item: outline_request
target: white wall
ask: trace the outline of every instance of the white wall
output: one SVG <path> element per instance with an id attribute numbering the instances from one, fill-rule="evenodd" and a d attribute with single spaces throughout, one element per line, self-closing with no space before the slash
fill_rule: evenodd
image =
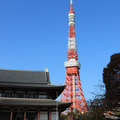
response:
<path id="1" fill-rule="evenodd" d="M 40 112 L 40 116 L 39 120 L 48 120 L 48 112 Z"/>
<path id="2" fill-rule="evenodd" d="M 59 120 L 59 113 L 57 112 L 51 112 L 51 120 Z"/>

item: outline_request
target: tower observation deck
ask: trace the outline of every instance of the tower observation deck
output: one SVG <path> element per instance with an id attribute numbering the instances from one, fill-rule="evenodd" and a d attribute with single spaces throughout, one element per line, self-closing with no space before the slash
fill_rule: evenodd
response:
<path id="1" fill-rule="evenodd" d="M 68 15 L 69 19 L 69 31 L 68 46 L 67 57 L 67 61 L 65 62 L 66 74 L 65 83 L 66 87 L 62 94 L 60 98 L 60 101 L 67 101 L 72 102 L 72 104 L 68 109 L 69 111 L 74 112 L 84 113 L 87 109 L 86 108 L 86 102 L 82 89 L 80 78 L 79 74 L 80 64 L 78 60 L 77 47 L 76 43 L 75 30 L 75 14 L 73 10 L 73 4 L 72 0 L 70 0 L 70 11 Z"/>

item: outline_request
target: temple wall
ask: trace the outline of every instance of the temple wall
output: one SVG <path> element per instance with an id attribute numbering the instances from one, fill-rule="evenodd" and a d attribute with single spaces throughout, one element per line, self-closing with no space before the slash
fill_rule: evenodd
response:
<path id="1" fill-rule="evenodd" d="M 59 113 L 57 112 L 51 112 L 51 120 L 59 120 Z"/>
<path id="2" fill-rule="evenodd" d="M 48 112 L 40 112 L 40 116 L 39 120 L 48 120 Z"/>
<path id="3" fill-rule="evenodd" d="M 40 115 L 39 120 L 49 120 L 48 117 L 49 119 L 48 115 L 48 112 L 40 112 Z M 51 120 L 59 120 L 59 113 L 57 112 L 51 112 Z"/>

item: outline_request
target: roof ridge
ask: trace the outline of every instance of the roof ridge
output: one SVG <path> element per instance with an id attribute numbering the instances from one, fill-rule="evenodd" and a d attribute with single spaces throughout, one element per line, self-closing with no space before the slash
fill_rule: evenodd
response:
<path id="1" fill-rule="evenodd" d="M 46 72 L 44 71 L 31 70 L 24 70 L 12 69 L 3 69 L 1 68 L 0 70 L 4 70 L 8 71 L 6 70 L 11 71 L 19 71 L 32 72 Z"/>

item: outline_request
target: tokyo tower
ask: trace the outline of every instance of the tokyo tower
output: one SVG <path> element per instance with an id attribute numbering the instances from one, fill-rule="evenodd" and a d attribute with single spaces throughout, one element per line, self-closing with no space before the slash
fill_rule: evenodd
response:
<path id="1" fill-rule="evenodd" d="M 75 13 L 73 11 L 73 7 L 72 0 L 70 0 L 70 11 L 68 16 L 69 18 L 69 31 L 68 46 L 67 57 L 67 61 L 65 62 L 66 74 L 65 83 L 66 87 L 62 94 L 60 98 L 60 101 L 65 101 L 72 102 L 72 104 L 68 109 L 69 111 L 74 112 L 85 113 L 83 112 L 87 111 L 86 106 L 86 101 L 84 97 L 84 95 L 82 89 L 80 78 L 79 74 L 80 64 L 78 60 L 77 48 L 76 46 L 75 29 Z"/>

